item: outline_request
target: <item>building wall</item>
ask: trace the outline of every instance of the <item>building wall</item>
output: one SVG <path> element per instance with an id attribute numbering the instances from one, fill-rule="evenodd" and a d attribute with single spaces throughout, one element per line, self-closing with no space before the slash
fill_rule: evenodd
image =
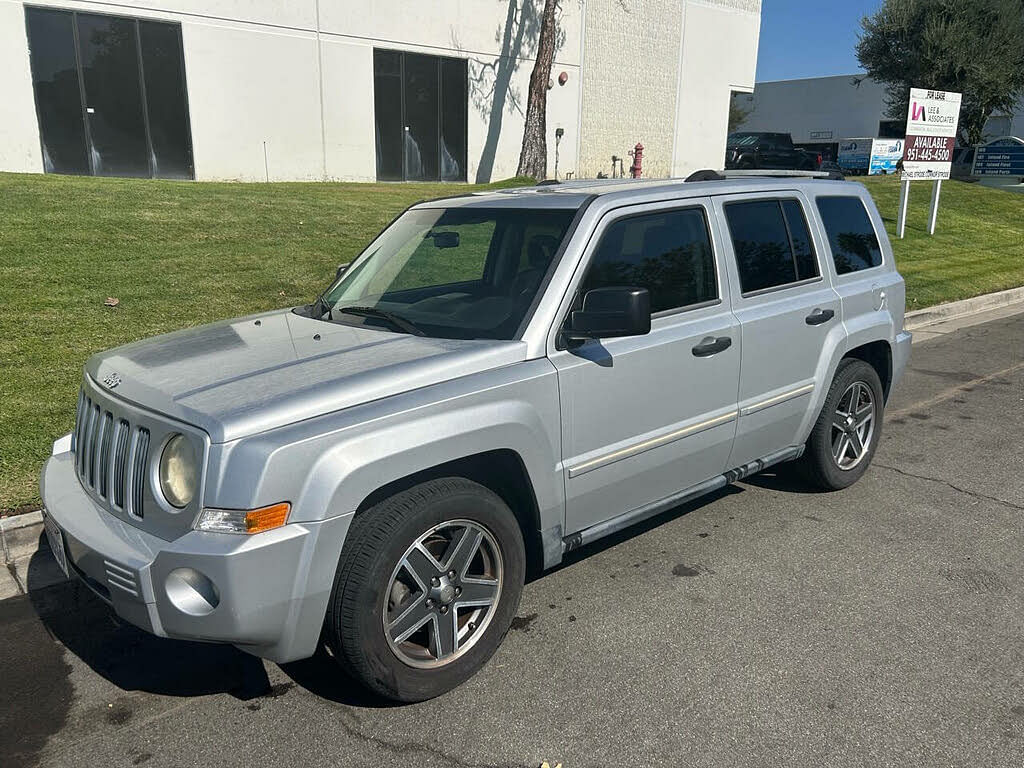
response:
<path id="1" fill-rule="evenodd" d="M 881 84 L 857 75 L 778 81 L 758 82 L 751 97 L 737 96 L 740 105 L 753 110 L 739 128 L 743 130 L 760 131 L 791 132 L 794 142 L 805 143 L 878 136 L 879 121 L 885 119 L 885 90 Z"/>
<path id="2" fill-rule="evenodd" d="M 740 126 L 740 130 L 790 132 L 796 143 L 837 142 L 845 138 L 878 137 L 879 122 L 890 119 L 886 113 L 886 90 L 883 85 L 861 74 L 830 77 L 758 82 L 752 95 L 737 96 L 738 103 L 753 110 Z M 993 116 L 986 127 L 986 140 L 1007 134 L 1024 136 L 1024 102 L 1012 114 Z"/>
<path id="3" fill-rule="evenodd" d="M 687 0 L 685 8 L 678 105 L 674 121 L 675 133 L 672 176 L 684 177 L 698 169 L 720 169 L 724 162 L 729 106 L 732 91 L 753 91 L 760 29 L 760 0 Z"/>
<path id="4" fill-rule="evenodd" d="M 434 4 L 394 0 L 148 0 L 145 6 L 84 0 L 33 0 L 32 5 L 179 22 L 182 30 L 195 174 L 198 180 L 375 180 L 373 48 L 385 48 L 467 59 L 469 75 L 467 180 L 486 181 L 515 175 L 543 0 L 443 0 Z M 666 176 L 697 167 L 717 167 L 724 148 L 728 90 L 753 87 L 760 0 L 561 0 L 559 34 L 547 111 L 549 174 L 554 173 L 555 129 L 565 131 L 559 146 L 559 175 L 591 176 L 611 170 L 611 154 L 623 156 L 639 141 L 645 145 L 645 176 Z M 42 172 L 41 149 L 30 73 L 23 0 L 0 0 L 0 170 Z"/>
<path id="5" fill-rule="evenodd" d="M 644 171 L 646 175 L 663 177 L 671 174 L 671 158 L 678 79 L 679 51 L 681 46 L 683 3 L 678 0 L 586 0 L 584 41 L 585 45 L 581 118 L 582 142 L 578 176 L 593 177 L 599 172 L 612 173 L 612 155 L 622 158 L 626 169 L 632 164 L 628 153 L 638 142 L 644 145 Z"/>
<path id="6" fill-rule="evenodd" d="M 579 176 L 591 177 L 600 171 L 611 173 L 611 155 L 623 157 L 626 168 L 632 163 L 627 153 L 639 142 L 644 145 L 643 175 L 653 177 L 683 176 L 699 168 L 720 167 L 724 153 L 731 90 L 753 90 L 760 22 L 760 0 L 586 0 L 583 55 L 582 137 Z"/>
<path id="7" fill-rule="evenodd" d="M 398 0 L 291 0 L 287 3 L 264 0 L 150 0 L 144 8 L 95 2 L 40 0 L 33 5 L 181 22 L 196 178 L 246 180 L 375 179 L 372 64 L 374 46 L 468 59 L 470 79 L 468 118 L 468 179 L 485 181 L 514 175 L 518 161 L 529 78 L 532 70 L 543 0 L 454 0 L 439 4 L 412 4 Z M 20 0 L 0 0 L 0 65 L 4 66 L 0 95 L 7 118 L 0 122 L 0 169 L 41 173 L 42 165 L 28 57 L 23 4 Z M 549 91 L 548 128 L 566 131 L 560 147 L 563 168 L 576 165 L 580 39 L 580 4 L 566 1 L 560 15 L 561 43 L 556 53 L 554 72 L 567 72 L 568 82 Z M 549 142 L 549 168 L 554 165 L 554 141 Z"/>

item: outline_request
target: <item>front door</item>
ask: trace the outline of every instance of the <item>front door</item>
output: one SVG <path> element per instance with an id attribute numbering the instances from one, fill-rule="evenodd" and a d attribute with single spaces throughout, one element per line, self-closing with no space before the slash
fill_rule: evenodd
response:
<path id="1" fill-rule="evenodd" d="M 817 247 L 807 224 L 806 201 L 796 191 L 716 199 L 716 206 L 728 232 L 728 245 L 736 268 L 732 270 L 733 310 L 739 321 L 743 353 L 738 396 L 739 420 L 735 444 L 729 464 L 734 467 L 796 445 L 815 389 L 828 385 L 822 352 L 829 334 L 843 334 L 839 298 L 819 264 L 820 242 Z"/>
<path id="2" fill-rule="evenodd" d="M 628 285 L 647 288 L 651 294 L 652 322 L 649 335 L 586 342 L 576 348 L 551 350 L 550 357 L 557 369 L 560 392 L 566 496 L 566 533 L 571 533 L 674 494 L 725 471 L 734 436 L 740 354 L 737 322 L 730 309 L 725 279 L 713 245 L 710 202 L 701 200 L 640 206 L 608 214 L 584 259 L 574 296 L 576 301 L 593 288 Z"/>

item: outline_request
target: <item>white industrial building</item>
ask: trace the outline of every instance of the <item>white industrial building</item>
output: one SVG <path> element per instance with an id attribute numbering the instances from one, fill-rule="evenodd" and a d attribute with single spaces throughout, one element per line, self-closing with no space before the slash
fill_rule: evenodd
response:
<path id="1" fill-rule="evenodd" d="M 488 181 L 515 175 L 519 154 L 529 80 L 535 56 L 543 0 L 443 0 L 431 3 L 377 0 L 149 0 L 145 4 L 58 0 L 0 0 L 0 103 L 0 171 L 235 180 L 421 180 Z M 550 175 L 558 153 L 558 176 L 592 177 L 612 170 L 612 156 L 626 157 L 637 142 L 644 144 L 644 176 L 682 175 L 699 168 L 722 166 L 730 92 L 753 90 L 761 0 L 561 0 L 558 15 L 558 42 L 546 108 Z"/>
<path id="2" fill-rule="evenodd" d="M 734 97 L 742 109 L 750 111 L 737 130 L 753 131 L 789 132 L 796 144 L 820 146 L 833 145 L 847 138 L 903 138 L 905 121 L 890 119 L 886 113 L 886 88 L 862 74 L 839 76 L 758 82 L 752 93 L 741 93 Z M 1008 135 L 1024 136 L 1024 104 L 1012 114 L 996 114 L 991 117 L 986 125 L 985 140 Z"/>

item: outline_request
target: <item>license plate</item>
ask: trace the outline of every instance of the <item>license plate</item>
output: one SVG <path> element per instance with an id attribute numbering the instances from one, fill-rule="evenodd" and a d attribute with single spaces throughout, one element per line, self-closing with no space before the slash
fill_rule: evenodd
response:
<path id="1" fill-rule="evenodd" d="M 49 545 L 55 559 L 59 567 L 67 578 L 69 574 L 64 544 L 63 536 L 58 526 L 48 514 L 44 518 L 44 527 Z"/>

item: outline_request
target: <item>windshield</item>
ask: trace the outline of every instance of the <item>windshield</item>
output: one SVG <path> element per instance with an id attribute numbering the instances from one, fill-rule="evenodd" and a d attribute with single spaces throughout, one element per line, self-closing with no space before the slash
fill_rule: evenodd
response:
<path id="1" fill-rule="evenodd" d="M 575 209 L 554 210 L 459 207 L 409 210 L 396 220 L 324 296 L 332 320 L 404 332 L 415 330 L 432 337 L 507 339 L 515 338 L 575 214 Z"/>
<path id="2" fill-rule="evenodd" d="M 756 144 L 760 134 L 752 133 L 733 133 L 728 135 L 727 144 L 729 146 L 748 146 Z"/>

